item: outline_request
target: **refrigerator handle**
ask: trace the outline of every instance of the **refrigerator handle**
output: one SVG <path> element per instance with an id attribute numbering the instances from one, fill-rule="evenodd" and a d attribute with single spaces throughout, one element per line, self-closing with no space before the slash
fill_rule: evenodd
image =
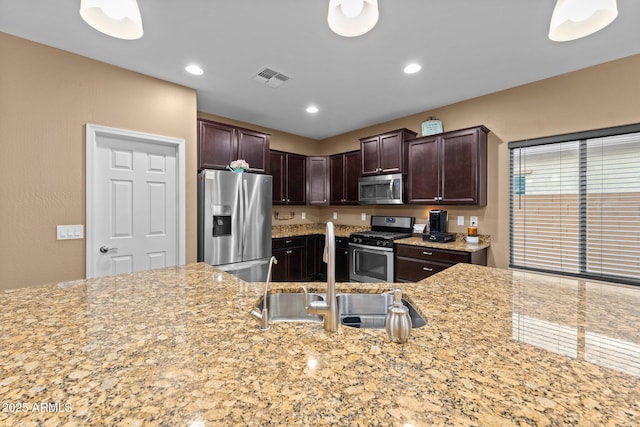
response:
<path id="1" fill-rule="evenodd" d="M 239 230 L 241 234 L 237 240 L 237 252 L 242 260 L 243 243 L 244 225 L 244 211 L 242 190 L 242 186 L 238 184 L 237 189 L 238 210 L 238 220 L 240 224 Z"/>
<path id="2" fill-rule="evenodd" d="M 249 209 L 248 192 L 247 180 L 243 176 L 242 184 L 243 202 L 243 206 L 242 213 L 243 211 L 242 225 L 241 248 L 242 246 L 241 254 L 244 260 L 245 245 L 246 243 L 247 211 Z"/>

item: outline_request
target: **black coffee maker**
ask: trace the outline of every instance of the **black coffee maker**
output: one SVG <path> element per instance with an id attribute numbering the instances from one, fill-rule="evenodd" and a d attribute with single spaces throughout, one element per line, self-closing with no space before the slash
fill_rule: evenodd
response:
<path id="1" fill-rule="evenodd" d="M 447 233 L 448 214 L 446 210 L 431 210 L 429 213 L 429 234 L 423 234 L 423 240 L 437 242 L 449 242 L 455 240 L 455 235 Z"/>

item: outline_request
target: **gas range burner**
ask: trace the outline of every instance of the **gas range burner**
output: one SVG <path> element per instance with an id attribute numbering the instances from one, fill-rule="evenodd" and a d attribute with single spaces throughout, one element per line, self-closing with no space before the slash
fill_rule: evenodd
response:
<path id="1" fill-rule="evenodd" d="M 393 248 L 393 241 L 399 239 L 407 237 L 411 237 L 413 225 L 416 220 L 412 217 L 394 217 L 372 216 L 371 219 L 372 230 L 351 233 L 350 238 L 350 242 L 355 244 L 388 248 Z"/>
<path id="2" fill-rule="evenodd" d="M 351 237 L 357 237 L 373 239 L 388 240 L 394 240 L 403 238 L 407 237 L 411 237 L 411 233 L 394 232 L 376 231 L 365 231 L 361 232 L 357 232 L 351 233 Z"/>

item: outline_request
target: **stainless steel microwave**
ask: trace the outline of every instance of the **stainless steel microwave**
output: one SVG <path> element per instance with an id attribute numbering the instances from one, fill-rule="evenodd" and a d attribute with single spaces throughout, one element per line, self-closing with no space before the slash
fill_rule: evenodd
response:
<path id="1" fill-rule="evenodd" d="M 400 172 L 395 174 L 380 175 L 360 177 L 358 181 L 358 197 L 359 203 L 364 205 L 369 204 L 403 204 L 403 176 Z"/>

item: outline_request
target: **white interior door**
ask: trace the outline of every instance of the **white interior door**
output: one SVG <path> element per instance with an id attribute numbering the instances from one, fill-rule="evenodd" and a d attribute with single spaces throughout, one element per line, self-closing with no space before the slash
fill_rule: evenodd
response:
<path id="1" fill-rule="evenodd" d="M 87 277 L 99 277 L 184 264 L 184 172 L 184 157 L 181 153 L 181 140 L 91 125 L 87 125 Z"/>

